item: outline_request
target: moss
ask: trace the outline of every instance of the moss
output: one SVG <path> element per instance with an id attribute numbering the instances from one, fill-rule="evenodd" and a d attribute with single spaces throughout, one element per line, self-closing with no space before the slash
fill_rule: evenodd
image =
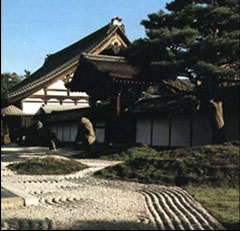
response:
<path id="1" fill-rule="evenodd" d="M 34 175 L 53 175 L 68 174 L 74 172 L 79 171 L 88 167 L 88 166 L 79 162 L 72 160 L 64 159 L 60 159 L 52 157 L 48 157 L 44 158 L 34 158 L 21 162 L 8 165 L 7 167 L 13 171 L 15 171 L 19 174 Z"/>
<path id="2" fill-rule="evenodd" d="M 96 175 L 104 177 L 107 171 L 111 173 L 112 179 L 119 178 L 123 180 L 130 180 L 133 178 L 139 178 L 138 181 L 145 183 L 155 183 L 162 182 L 168 184 L 173 184 L 178 186 L 192 184 L 198 185 L 201 184 L 208 184 L 214 186 L 221 186 L 226 185 L 230 187 L 235 187 L 239 181 L 239 147 L 236 145 L 225 146 L 227 145 L 205 145 L 207 146 L 181 148 L 173 150 L 169 150 L 157 151 L 149 147 L 132 147 L 117 154 L 114 155 L 125 160 L 125 162 L 116 166 L 107 168 L 104 172 L 99 171 Z M 129 154 L 128 158 L 125 157 Z"/>

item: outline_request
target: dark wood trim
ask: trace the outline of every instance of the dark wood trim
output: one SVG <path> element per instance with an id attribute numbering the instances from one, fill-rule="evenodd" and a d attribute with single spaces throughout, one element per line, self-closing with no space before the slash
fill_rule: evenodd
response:
<path id="1" fill-rule="evenodd" d="M 32 101 L 34 100 L 26 100 L 28 101 L 24 101 L 24 103 L 45 103 L 46 104 L 44 100 Z"/>
<path id="2" fill-rule="evenodd" d="M 95 126 L 95 129 L 105 129 L 107 127 L 103 126 Z"/>
<path id="3" fill-rule="evenodd" d="M 121 74 L 110 72 L 109 75 L 113 77 L 123 78 L 125 79 L 128 78 L 126 79 L 131 79 L 135 78 L 131 75 Z"/>
<path id="4" fill-rule="evenodd" d="M 168 143 L 169 148 L 171 145 L 172 131 L 172 116 L 170 116 L 169 119 L 169 132 Z"/>
<path id="5" fill-rule="evenodd" d="M 33 95 L 26 98 L 34 98 L 47 99 L 47 100 L 52 98 L 59 99 L 63 99 L 61 100 L 67 99 L 78 100 L 85 99 L 83 100 L 87 100 L 90 98 L 87 96 L 67 96 L 51 95 L 46 95 L 48 96 L 40 95 Z"/>
<path id="6" fill-rule="evenodd" d="M 69 90 L 67 89 L 48 89 L 47 87 L 46 92 L 56 91 L 59 92 L 67 92 Z"/>
<path id="7" fill-rule="evenodd" d="M 121 95 L 119 92 L 116 98 L 116 112 L 117 116 L 120 116 L 120 112 L 121 108 L 119 107 L 121 107 L 120 103 L 121 105 L 120 99 L 121 101 Z"/>

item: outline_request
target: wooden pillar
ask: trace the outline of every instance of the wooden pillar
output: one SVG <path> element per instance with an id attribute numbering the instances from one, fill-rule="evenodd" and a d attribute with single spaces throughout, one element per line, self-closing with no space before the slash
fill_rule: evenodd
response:
<path id="1" fill-rule="evenodd" d="M 116 108 L 117 116 L 121 115 L 120 114 L 120 99 L 121 95 L 119 92 L 116 98 Z"/>
<path id="2" fill-rule="evenodd" d="M 47 105 L 47 88 L 44 88 L 44 104 Z"/>

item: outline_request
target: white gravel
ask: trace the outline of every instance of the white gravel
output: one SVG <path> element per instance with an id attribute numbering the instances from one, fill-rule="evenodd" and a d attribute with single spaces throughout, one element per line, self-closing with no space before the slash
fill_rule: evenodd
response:
<path id="1" fill-rule="evenodd" d="M 36 176 L 18 175 L 6 168 L 8 164 L 14 162 L 14 155 L 18 152 L 16 159 L 18 162 L 22 157 L 27 158 L 35 156 L 44 156 L 46 152 L 34 150 L 27 152 L 23 149 L 11 148 L 4 148 L 2 153 L 4 158 L 4 153 L 9 152 L 6 156 L 6 163 L 3 158 L 1 164 L 1 180 L 3 185 L 6 182 L 11 184 L 19 190 L 38 198 L 39 202 L 38 206 L 30 206 L 15 208 L 1 209 L 2 220 L 14 220 L 16 225 L 12 228 L 21 228 L 21 221 L 26 220 L 28 222 L 48 219 L 53 222 L 53 229 L 76 229 L 80 230 L 93 229 L 148 229 L 154 226 L 150 225 L 144 224 L 149 222 L 145 207 L 144 197 L 137 191 L 141 185 L 118 181 L 111 181 L 96 179 L 91 176 L 93 172 L 111 165 L 119 163 L 119 161 L 112 161 L 90 160 L 86 159 L 78 160 L 86 164 L 90 167 L 82 171 L 62 176 L 55 175 L 47 176 Z M 13 156 L 9 157 L 10 152 Z"/>
<path id="2" fill-rule="evenodd" d="M 77 160 L 90 166 L 89 168 L 79 172 L 62 176 L 34 176 L 18 175 L 6 168 L 9 163 L 22 158 L 28 158 L 34 156 L 45 155 L 47 151 L 35 149 L 28 149 L 16 150 L 13 148 L 5 148 L 2 153 L 1 172 L 1 181 L 10 183 L 18 189 L 30 194 L 38 199 L 39 203 L 37 206 L 30 206 L 15 208 L 1 209 L 2 222 L 2 229 L 12 229 L 19 230 L 23 229 L 36 230 L 47 230 L 51 229 L 66 230 L 74 229 L 77 230 L 141 230 L 172 229 L 195 229 L 196 227 L 202 229 L 224 229 L 213 217 L 211 217 L 204 208 L 179 187 L 168 187 L 156 185 L 148 185 L 135 183 L 97 179 L 91 176 L 93 172 L 111 165 L 119 163 L 115 161 L 89 160 L 83 159 Z M 58 151 L 57 155 L 66 154 L 66 151 Z M 67 154 L 72 154 L 69 150 Z"/>

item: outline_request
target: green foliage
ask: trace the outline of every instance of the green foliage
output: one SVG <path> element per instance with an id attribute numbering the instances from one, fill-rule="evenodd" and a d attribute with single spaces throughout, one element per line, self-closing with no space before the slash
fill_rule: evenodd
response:
<path id="1" fill-rule="evenodd" d="M 12 73 L 8 72 L 4 73 L 1 73 L 1 95 L 12 88 L 12 87 L 16 85 L 25 78 L 29 77 L 31 74 L 31 72 L 25 69 L 24 72 L 26 73 L 23 76 L 19 75 L 14 72 Z"/>
<path id="2" fill-rule="evenodd" d="M 196 79 L 207 81 L 211 80 L 217 82 L 221 81 L 232 80 L 238 75 L 239 63 L 239 0 L 221 0 L 211 1 L 189 0 L 185 1 L 179 0 L 175 0 L 166 4 L 168 14 L 161 10 L 157 13 L 148 14 L 148 20 L 142 20 L 141 24 L 145 27 L 147 38 L 137 40 L 127 49 L 126 54 L 128 61 L 132 64 L 138 66 L 141 70 L 138 78 L 167 79 L 176 79 L 177 76 L 185 76 L 196 82 Z"/>
<path id="3" fill-rule="evenodd" d="M 7 72 L 9 73 L 2 73 L 1 76 L 1 95 L 8 90 L 20 82 L 21 80 L 20 76 L 15 73 L 11 73 Z"/>
<path id="4" fill-rule="evenodd" d="M 233 145 L 208 145 L 199 147 L 185 148 L 181 148 L 172 150 L 158 151 L 145 147 L 133 147 L 127 150 L 111 156 L 104 156 L 108 159 L 125 160 L 122 164 L 107 168 L 96 173 L 97 176 L 102 176 L 130 181 L 132 180 L 144 183 L 151 183 L 182 186 L 191 184 L 196 185 L 224 186 L 237 187 L 239 183 L 239 143 L 237 146 L 233 141 Z M 127 154 L 131 154 L 129 158 L 126 158 Z"/>
<path id="5" fill-rule="evenodd" d="M 157 153 L 158 152 L 154 149 L 149 147 L 150 146 L 139 144 L 140 145 L 132 144 L 122 144 L 114 143 L 110 145 L 108 144 L 97 144 L 92 147 L 88 150 L 83 153 L 75 155 L 73 156 L 76 158 L 96 158 L 106 160 L 119 160 L 124 161 L 137 157 L 145 155 L 153 155 Z"/>
<path id="6" fill-rule="evenodd" d="M 72 160 L 64 159 L 60 159 L 52 157 L 47 157 L 43 158 L 34 158 L 21 162 L 8 165 L 7 167 L 13 171 L 15 171 L 19 174 L 34 175 L 55 175 L 68 174 L 74 172 L 79 171 L 88 167 L 88 166 L 79 162 Z"/>

